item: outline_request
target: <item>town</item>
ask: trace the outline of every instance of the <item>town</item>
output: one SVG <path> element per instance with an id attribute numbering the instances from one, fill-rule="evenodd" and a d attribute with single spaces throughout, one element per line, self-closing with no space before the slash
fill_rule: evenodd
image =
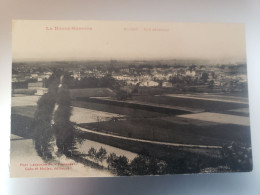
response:
<path id="1" fill-rule="evenodd" d="M 102 82 L 97 82 L 108 76 L 120 83 L 121 88 L 127 91 L 132 91 L 137 88 L 148 87 L 167 88 L 168 90 L 172 88 L 179 91 L 202 92 L 238 92 L 247 94 L 247 79 L 246 64 L 222 64 L 214 65 L 192 64 L 176 65 L 160 64 L 151 65 L 147 62 L 144 61 L 121 64 L 118 61 L 112 60 L 109 62 L 95 62 L 92 64 L 88 62 L 76 64 L 72 62 L 63 62 L 64 65 L 62 68 L 66 70 L 68 74 L 72 79 L 69 85 L 70 88 L 85 88 L 106 87 L 110 83 Z M 25 65 L 13 63 L 12 85 L 13 93 L 22 93 L 23 89 L 29 89 L 31 93 L 42 94 L 47 92 L 46 87 L 46 83 L 52 72 L 53 65 L 46 63 L 41 64 L 30 63 Z M 56 62 L 61 65 L 62 67 L 62 62 Z M 72 64 L 72 67 L 68 66 Z"/>

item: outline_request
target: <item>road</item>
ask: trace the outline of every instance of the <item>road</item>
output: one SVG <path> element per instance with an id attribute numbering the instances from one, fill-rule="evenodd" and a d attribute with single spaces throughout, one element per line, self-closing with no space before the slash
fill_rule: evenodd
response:
<path id="1" fill-rule="evenodd" d="M 163 145 L 175 147 L 190 148 L 210 149 L 220 149 L 223 147 L 217 146 L 199 145 L 186 144 L 172 143 L 167 142 L 163 142 L 148 140 L 133 138 L 126 137 L 104 133 L 91 130 L 75 125 L 76 128 L 82 131 L 94 134 L 110 137 L 118 138 L 123 140 L 127 140 L 139 142 L 148 143 L 159 145 Z"/>

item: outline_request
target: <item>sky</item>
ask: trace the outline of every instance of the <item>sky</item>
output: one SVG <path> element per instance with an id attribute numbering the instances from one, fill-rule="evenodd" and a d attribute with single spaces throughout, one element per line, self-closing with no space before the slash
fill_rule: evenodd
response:
<path id="1" fill-rule="evenodd" d="M 35 60 L 39 61 L 66 60 L 156 60 L 160 59 L 164 60 L 173 59 L 197 59 L 210 60 L 218 62 L 245 62 L 246 58 L 245 28 L 243 24 L 202 23 L 170 23 L 148 22 L 99 21 L 84 21 L 76 20 L 72 21 L 38 20 L 13 20 L 12 37 L 12 47 L 13 61 L 31 61 Z"/>

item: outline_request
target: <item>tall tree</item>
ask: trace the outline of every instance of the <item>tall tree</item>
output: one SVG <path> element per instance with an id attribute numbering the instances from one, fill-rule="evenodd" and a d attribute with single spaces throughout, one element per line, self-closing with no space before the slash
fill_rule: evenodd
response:
<path id="1" fill-rule="evenodd" d="M 57 109 L 54 114 L 54 126 L 56 139 L 56 143 L 59 150 L 59 151 L 68 156 L 68 155 L 71 156 L 75 145 L 74 134 L 74 129 L 73 125 L 70 121 L 70 118 L 72 110 L 69 90 L 66 85 L 62 84 L 62 86 L 58 89 L 57 96 L 57 102 L 56 100 L 57 105 Z"/>
<path id="2" fill-rule="evenodd" d="M 56 88 L 55 84 L 52 84 L 49 88 L 48 93 L 44 94 L 38 101 L 37 104 L 37 108 L 34 119 L 33 128 L 33 132 L 32 130 L 34 140 L 35 148 L 39 156 L 40 156 L 45 160 L 50 160 L 52 157 L 52 135 L 53 135 L 51 123 L 52 118 L 52 114 L 54 109 L 56 98 Z"/>

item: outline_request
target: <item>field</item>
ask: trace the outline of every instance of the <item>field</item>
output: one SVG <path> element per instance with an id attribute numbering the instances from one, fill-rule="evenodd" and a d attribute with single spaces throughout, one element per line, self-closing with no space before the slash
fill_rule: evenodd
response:
<path id="1" fill-rule="evenodd" d="M 11 117 L 11 134 L 13 134 L 24 137 L 25 138 L 30 138 L 32 137 L 31 132 L 31 127 L 33 119 L 30 117 L 24 116 L 17 114 L 12 114 Z"/>
<path id="2" fill-rule="evenodd" d="M 134 96 L 129 100 L 123 101 L 119 101 L 112 97 L 88 97 L 101 90 L 92 91 L 93 93 L 87 94 L 87 97 L 81 97 L 85 92 L 79 91 L 76 99 L 72 99 L 72 114 L 70 118 L 75 125 L 76 129 L 76 136 L 81 138 L 86 145 L 80 145 L 80 151 L 86 153 L 91 146 L 90 142 L 93 141 L 102 144 L 106 148 L 118 148 L 119 150 L 132 152 L 139 154 L 145 151 L 167 161 L 170 164 L 180 162 L 177 167 L 184 162 L 194 164 L 189 166 L 195 168 L 197 161 L 204 161 L 204 167 L 208 167 L 212 165 L 217 166 L 221 165 L 221 149 L 224 144 L 229 145 L 233 143 L 241 144 L 250 147 L 250 133 L 247 98 L 236 98 L 221 95 L 217 96 L 205 94 L 201 95 L 177 94 Z M 26 138 L 30 138 L 30 126 L 35 113 L 39 96 L 21 96 L 17 97 L 12 97 L 12 133 Z"/>
<path id="3" fill-rule="evenodd" d="M 17 135 L 27 138 L 31 138 L 31 127 L 34 116 L 36 110 L 37 102 L 40 96 L 19 96 L 15 97 L 12 97 L 11 117 L 11 133 Z"/>
<path id="4" fill-rule="evenodd" d="M 211 94 L 205 93 L 201 94 L 196 93 L 192 94 L 166 94 L 162 96 L 176 97 L 190 99 L 197 99 L 213 101 L 228 102 L 243 103 L 247 104 L 248 102 L 248 98 L 245 97 L 235 96 L 235 94 L 230 95 L 228 94 Z"/>
<path id="5" fill-rule="evenodd" d="M 250 122 L 248 117 L 231 115 L 218 113 L 204 112 L 202 113 L 189 114 L 183 115 L 178 116 L 184 118 L 199 120 L 203 121 L 207 121 L 212 122 L 223 124 L 233 124 L 245 126 L 249 126 L 250 125 L 249 122 Z"/>
<path id="6" fill-rule="evenodd" d="M 90 109 L 76 107 L 72 107 L 72 114 L 70 119 L 72 122 L 79 123 L 88 123 L 99 122 L 108 121 L 112 119 L 123 117 L 123 115 L 115 114 L 106 112 L 90 110 Z"/>
<path id="7" fill-rule="evenodd" d="M 18 94 L 31 95 L 35 94 L 37 90 L 35 89 L 12 89 L 12 93 L 14 94 Z"/>
<path id="8" fill-rule="evenodd" d="M 126 116 L 118 120 L 111 120 L 95 122 L 89 122 L 78 124 L 82 127 L 96 131 L 127 137 L 165 142 L 187 144 L 220 146 L 234 142 L 246 144 L 250 144 L 250 135 L 249 120 L 248 116 L 240 116 L 242 112 L 246 115 L 248 109 L 247 98 L 241 98 L 229 96 L 217 95 L 199 95 L 183 97 L 165 96 L 134 96 L 133 100 L 119 101 L 107 98 L 87 98 L 80 101 L 72 101 L 74 106 L 85 108 L 93 110 L 123 115 Z M 187 114 L 181 111 L 191 109 L 194 111 Z M 157 109 L 161 105 L 162 110 Z M 167 112 L 172 109 L 175 112 Z M 204 112 L 207 110 L 212 112 Z M 169 104 L 167 108 L 166 103 Z"/>
<path id="9" fill-rule="evenodd" d="M 35 112 L 36 110 L 36 106 L 28 105 L 30 106 L 22 106 L 12 107 L 11 109 L 11 113 L 14 114 L 27 117 L 33 119 L 34 117 Z"/>
<path id="10" fill-rule="evenodd" d="M 21 107 L 26 106 L 36 106 L 37 104 L 37 102 L 40 97 L 41 96 L 18 96 L 16 97 L 12 97 L 12 101 L 11 105 L 12 107 L 23 106 Z"/>
<path id="11" fill-rule="evenodd" d="M 209 112 L 219 112 L 227 110 L 245 108 L 247 108 L 249 104 L 232 102 L 218 101 L 209 101 L 201 99 L 185 98 L 175 97 L 177 96 L 172 97 L 160 95 L 161 96 L 134 96 L 133 99 L 135 101 L 149 103 L 153 103 L 162 105 L 166 104 L 172 106 L 177 106 L 185 108 L 191 108 L 196 110 L 197 109 Z"/>
<path id="12" fill-rule="evenodd" d="M 115 134 L 127 137 L 132 137 L 141 139 L 175 143 L 187 144 L 204 145 L 213 145 L 220 146 L 226 143 L 230 143 L 233 141 L 245 143 L 249 143 L 250 141 L 249 127 L 229 124 L 225 124 L 205 123 L 203 121 L 188 119 L 181 119 L 177 117 L 168 117 L 164 118 L 158 118 L 136 119 L 129 119 L 117 121 L 110 121 L 94 123 L 86 123 L 80 124 L 80 126 L 97 131 Z"/>
<path id="13" fill-rule="evenodd" d="M 83 89 L 70 89 L 71 98 L 74 99 L 78 97 L 108 97 L 115 96 L 115 94 L 111 89 L 107 88 L 87 88 Z"/>
<path id="14" fill-rule="evenodd" d="M 225 117 L 221 119 L 222 114 L 204 112 L 200 113 L 179 114 L 151 111 L 150 106 L 148 110 L 144 107 L 137 109 L 133 107 L 129 107 L 125 101 L 126 106 L 114 105 L 107 101 L 102 101 L 101 103 L 85 101 L 72 101 L 73 110 L 72 112 L 71 121 L 76 123 L 85 128 L 100 132 L 134 138 L 166 142 L 186 144 L 211 145 L 221 146 L 225 143 L 237 142 L 242 143 L 250 143 L 250 130 L 248 117 L 237 116 L 237 113 L 246 112 L 247 104 L 240 103 L 207 101 L 199 99 L 178 98 L 162 96 L 139 96 L 133 98 L 148 102 L 156 102 L 156 104 L 163 104 L 166 98 L 170 98 L 171 105 L 185 106 L 189 106 L 200 109 L 210 106 L 210 108 L 222 112 L 229 111 L 234 113 L 234 115 L 222 115 Z M 17 120 L 11 120 L 22 126 L 28 126 L 28 120 L 33 118 L 36 108 L 38 96 L 12 97 L 12 116 Z M 19 125 L 13 124 L 14 129 L 19 129 Z M 22 120 L 21 117 L 26 121 L 24 125 L 20 124 Z M 219 104 L 225 105 L 224 108 L 216 105 Z"/>
<path id="15" fill-rule="evenodd" d="M 93 102 L 83 101 L 73 101 L 72 104 L 72 106 L 84 108 L 93 110 L 97 111 L 101 111 L 105 112 L 118 114 L 120 115 L 124 115 L 125 117 L 138 118 L 150 118 L 162 116 L 168 116 L 168 115 L 163 113 L 155 112 L 144 110 L 131 108 L 127 107 L 119 106 L 108 104 L 102 104 Z"/>

